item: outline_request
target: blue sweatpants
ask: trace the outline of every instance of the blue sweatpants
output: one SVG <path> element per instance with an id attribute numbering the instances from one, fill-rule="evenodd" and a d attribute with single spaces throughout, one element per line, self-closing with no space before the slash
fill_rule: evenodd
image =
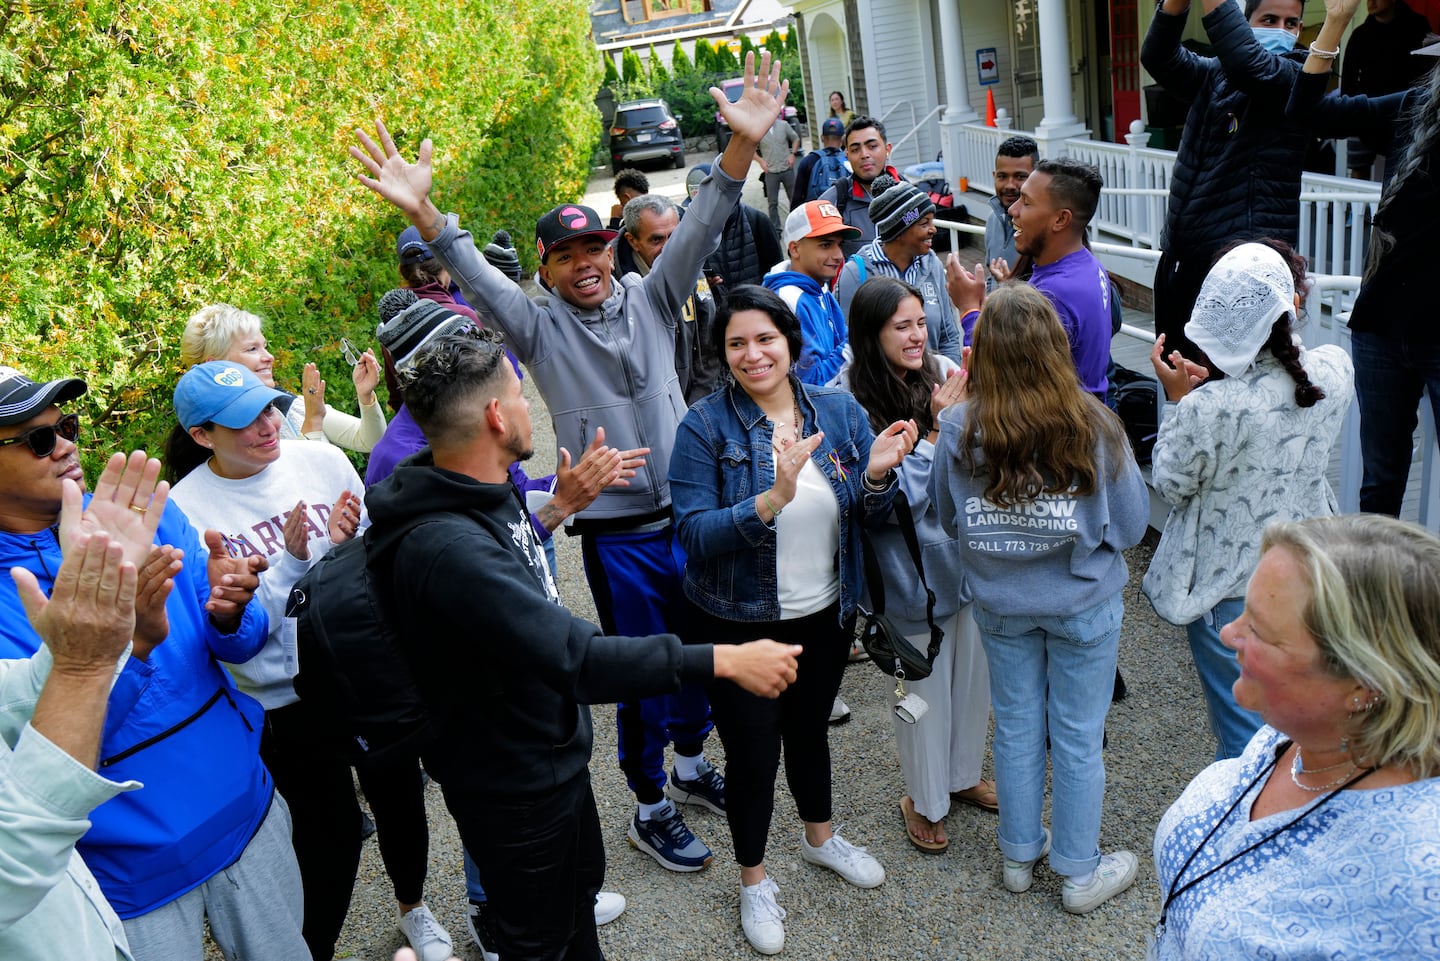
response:
<path id="1" fill-rule="evenodd" d="M 586 573 L 602 629 L 610 635 L 637 636 L 672 633 L 684 638 L 691 632 L 682 587 L 685 557 L 671 524 L 659 531 L 582 534 L 582 551 Z M 699 756 L 712 726 L 708 701 L 703 684 L 686 683 L 677 694 L 657 696 L 617 705 L 618 754 L 620 766 L 639 803 L 656 803 L 662 800 L 666 778 L 664 750 L 673 740 L 677 754 Z"/>

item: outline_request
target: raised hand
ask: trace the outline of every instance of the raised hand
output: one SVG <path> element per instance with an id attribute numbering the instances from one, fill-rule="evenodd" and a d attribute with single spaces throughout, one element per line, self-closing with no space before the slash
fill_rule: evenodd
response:
<path id="1" fill-rule="evenodd" d="M 953 305 L 963 313 L 982 308 L 985 297 L 985 277 L 983 265 L 977 262 L 973 273 L 964 267 L 956 254 L 952 252 L 948 256 L 945 263 L 946 283 L 947 292 Z"/>
<path id="2" fill-rule="evenodd" d="M 1011 278 L 1012 274 L 1011 264 L 1003 258 L 997 258 L 991 261 L 989 266 L 991 275 L 997 284 L 1006 282 Z"/>
<path id="3" fill-rule="evenodd" d="M 302 396 L 305 406 L 305 410 L 302 429 L 304 433 L 313 433 L 323 430 L 323 420 L 326 412 L 325 393 L 326 383 L 320 376 L 317 366 L 313 363 L 307 363 L 304 367 L 302 376 L 303 390 Z"/>
<path id="4" fill-rule="evenodd" d="M 360 146 L 350 146 L 349 151 L 369 175 L 356 174 L 361 183 L 391 203 L 413 220 L 428 212 L 430 191 L 432 184 L 432 142 L 428 137 L 421 142 L 415 162 L 408 162 L 399 154 L 383 121 L 377 118 L 375 125 L 378 143 L 357 127 L 355 133 Z M 426 239 L 439 234 L 437 230 Z"/>
<path id="5" fill-rule="evenodd" d="M 282 529 L 282 533 L 287 552 L 301 562 L 310 560 L 308 512 L 307 506 L 302 498 L 288 514 Z"/>
<path id="6" fill-rule="evenodd" d="M 755 68 L 755 55 L 753 51 L 746 54 L 742 97 L 731 103 L 720 88 L 712 86 L 709 91 L 716 103 L 718 110 L 728 123 L 733 135 L 749 141 L 751 148 L 765 136 L 779 115 L 789 89 L 788 82 L 780 80 L 780 63 L 778 59 L 772 63 L 769 51 L 762 52 L 758 72 Z"/>
<path id="7" fill-rule="evenodd" d="M 797 478 L 802 469 L 824 438 L 823 432 L 818 432 L 802 439 L 783 451 L 775 454 L 774 467 L 775 478 L 769 494 L 774 507 L 781 509 L 795 497 Z"/>
<path id="8" fill-rule="evenodd" d="M 58 571 L 48 599 L 42 591 L 33 573 L 21 567 L 12 568 L 11 574 L 30 623 L 49 648 L 54 659 L 53 672 L 96 678 L 110 677 L 135 628 L 136 567 L 124 559 L 124 545 L 103 531 L 80 533 L 74 537 Z"/>
<path id="9" fill-rule="evenodd" d="M 759 696 L 771 698 L 777 697 L 795 680 L 798 668 L 796 659 L 803 649 L 800 645 L 785 645 L 769 639 L 762 639 L 739 645 L 714 645 L 714 672 L 717 679 L 730 679 L 746 690 Z"/>
<path id="10" fill-rule="evenodd" d="M 239 627 L 245 606 L 249 603 L 259 585 L 259 574 L 269 568 L 266 557 L 255 555 L 245 557 L 233 556 L 228 540 L 216 530 L 205 530 L 203 538 L 209 552 L 207 563 L 207 574 L 212 596 L 205 602 L 205 607 L 216 627 L 224 633 L 234 633 Z"/>
<path id="11" fill-rule="evenodd" d="M 153 545 L 149 556 L 137 571 L 137 586 L 134 606 L 135 619 L 133 656 L 146 661 L 152 650 L 168 637 L 168 616 L 165 605 L 183 565 L 183 551 L 168 545 Z"/>
<path id="12" fill-rule="evenodd" d="M 344 490 L 333 505 L 327 523 L 327 530 L 332 544 L 340 544 L 353 538 L 359 529 L 362 505 L 359 497 L 348 490 Z"/>
<path id="13" fill-rule="evenodd" d="M 1157 378 L 1164 390 L 1168 401 L 1178 401 L 1206 380 L 1209 372 L 1201 365 L 1187 359 L 1177 350 L 1171 352 L 1167 358 L 1164 354 L 1165 335 L 1161 333 L 1152 349 L 1150 357 Z"/>
<path id="14" fill-rule="evenodd" d="M 572 468 L 569 450 L 561 447 L 556 474 L 557 479 L 551 504 L 561 513 L 560 520 L 587 507 L 607 486 L 629 486 L 629 481 L 644 464 L 650 449 L 644 448 L 621 451 L 604 444 L 605 436 L 604 427 L 599 427 L 580 460 Z"/>
<path id="15" fill-rule="evenodd" d="M 161 462 L 137 450 L 126 456 L 118 452 L 112 455 L 96 483 L 90 503 L 82 508 L 82 493 L 78 485 L 69 480 L 63 481 L 59 539 L 63 554 L 78 535 L 106 531 L 111 541 L 120 544 L 126 561 L 138 569 L 149 556 L 168 497 L 169 484 L 159 479 Z"/>
<path id="16" fill-rule="evenodd" d="M 869 462 L 866 468 L 866 475 L 872 483 L 880 484 L 886 474 L 899 466 L 905 456 L 913 449 L 918 438 L 918 429 L 916 423 L 912 420 L 896 421 L 878 435 L 871 445 Z"/>
<path id="17" fill-rule="evenodd" d="M 352 369 L 352 379 L 359 403 L 367 408 L 377 402 L 375 392 L 380 380 L 380 368 L 372 349 L 367 349 Z"/>
<path id="18" fill-rule="evenodd" d="M 931 406 L 932 422 L 937 423 L 942 411 L 951 406 L 964 400 L 967 394 L 968 382 L 968 371 L 963 367 L 951 372 L 942 383 L 935 385 L 932 391 Z"/>

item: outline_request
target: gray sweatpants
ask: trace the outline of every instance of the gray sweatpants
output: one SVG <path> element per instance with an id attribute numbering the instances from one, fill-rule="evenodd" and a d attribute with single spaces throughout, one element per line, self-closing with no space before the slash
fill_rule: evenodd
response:
<path id="1" fill-rule="evenodd" d="M 302 935 L 303 896 L 299 872 L 291 842 L 291 822 L 288 808 L 277 791 L 270 809 L 257 832 L 236 862 L 184 895 L 148 913 L 123 922 L 135 961 L 203 961 L 204 918 L 209 918 L 212 935 L 227 961 L 303 961 L 311 956 Z"/>

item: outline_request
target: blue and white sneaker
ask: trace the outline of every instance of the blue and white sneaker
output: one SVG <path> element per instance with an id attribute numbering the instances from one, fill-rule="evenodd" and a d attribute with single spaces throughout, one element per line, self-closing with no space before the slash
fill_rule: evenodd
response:
<path id="1" fill-rule="evenodd" d="M 668 797 L 678 804 L 692 804 L 702 806 L 717 814 L 725 814 L 725 778 L 709 762 L 702 760 L 697 766 L 698 776 L 692 780 L 681 780 L 673 769 L 665 790 Z"/>
<path id="2" fill-rule="evenodd" d="M 642 821 L 637 811 L 627 832 L 628 840 L 633 847 L 648 854 L 669 870 L 680 872 L 697 872 L 707 867 L 713 859 L 712 851 L 692 833 L 675 807 L 667 800 L 649 821 Z"/>

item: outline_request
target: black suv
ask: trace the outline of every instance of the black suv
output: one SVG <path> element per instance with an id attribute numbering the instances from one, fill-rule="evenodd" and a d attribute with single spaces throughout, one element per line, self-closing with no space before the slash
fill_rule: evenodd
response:
<path id="1" fill-rule="evenodd" d="M 666 159 L 677 169 L 685 167 L 684 141 L 677 119 L 663 99 L 647 99 L 620 103 L 616 109 L 610 132 L 610 151 L 614 168 L 618 169 L 638 161 Z"/>

